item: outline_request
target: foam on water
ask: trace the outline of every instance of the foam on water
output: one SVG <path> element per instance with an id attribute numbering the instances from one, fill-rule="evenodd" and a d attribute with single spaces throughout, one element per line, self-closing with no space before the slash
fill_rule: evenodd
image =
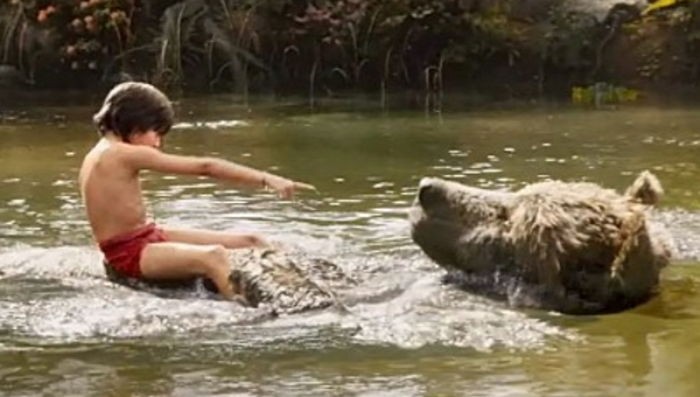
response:
<path id="1" fill-rule="evenodd" d="M 331 344 L 392 345 L 408 348 L 417 348 L 428 345 L 445 345 L 487 350 L 502 347 L 520 349 L 542 348 L 552 338 L 575 338 L 570 332 L 488 300 L 476 297 L 441 284 L 439 278 L 441 272 L 419 253 L 370 257 L 353 257 L 346 254 L 342 261 L 351 274 L 357 276 L 358 283 L 340 292 L 340 298 L 350 307 L 347 313 L 331 309 L 275 318 L 265 308 L 249 309 L 236 304 L 215 299 L 210 295 L 166 295 L 134 290 L 110 282 L 103 276 L 100 253 L 90 247 L 33 248 L 16 247 L 0 251 L 0 261 L 4 275 L 0 276 L 0 331 L 41 344 L 125 338 L 163 338 L 183 340 L 190 339 L 241 346 L 259 346 L 266 343 L 286 350 L 293 341 L 305 349 L 311 344 Z"/>
<path id="2" fill-rule="evenodd" d="M 541 348 L 554 337 L 559 338 L 575 339 L 576 335 L 566 332 L 560 328 L 532 318 L 523 313 L 508 309 L 489 300 L 471 295 L 442 284 L 437 277 L 427 277 L 412 284 L 399 296 L 388 303 L 359 307 L 358 311 L 364 318 L 356 338 L 367 343 L 377 343 L 392 344 L 405 348 L 417 348 L 429 345 L 444 345 L 473 348 L 482 351 L 488 351 L 500 347 L 519 349 Z"/>
<path id="3" fill-rule="evenodd" d="M 294 213 L 286 221 L 284 230 L 260 227 L 261 222 L 251 222 L 252 228 L 274 236 L 274 240 L 331 260 L 358 282 L 340 292 L 340 298 L 350 309 L 349 314 L 329 310 L 273 319 L 265 309 L 246 309 L 235 304 L 218 300 L 205 293 L 188 292 L 183 295 L 137 291 L 110 283 L 104 277 L 100 253 L 91 246 L 67 246 L 52 248 L 37 248 L 25 244 L 0 248 L 0 333 L 9 334 L 10 341 L 28 337 L 35 343 L 60 343 L 98 339 L 149 338 L 175 338 L 179 341 L 194 340 L 252 348 L 268 343 L 276 349 L 290 349 L 293 344 L 301 349 L 319 345 L 355 344 L 418 348 L 435 345 L 465 347 L 483 351 L 498 349 L 544 349 L 554 340 L 580 338 L 574 331 L 560 326 L 546 314 L 531 315 L 522 311 L 508 309 L 506 304 L 475 296 L 439 282 L 442 271 L 411 244 L 406 223 L 396 214 L 367 219 L 366 224 L 333 224 L 332 212 L 316 211 L 313 216 L 301 217 Z M 700 255 L 694 247 L 700 246 L 699 214 L 675 209 L 662 211 L 657 216 L 679 243 L 680 259 L 698 259 Z M 168 223 L 189 225 L 194 220 L 170 219 Z M 212 217 L 206 227 L 219 226 L 220 219 Z"/>

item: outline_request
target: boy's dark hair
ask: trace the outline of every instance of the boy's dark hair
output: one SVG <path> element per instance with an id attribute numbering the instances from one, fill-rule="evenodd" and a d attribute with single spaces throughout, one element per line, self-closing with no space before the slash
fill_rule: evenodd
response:
<path id="1" fill-rule="evenodd" d="M 111 131 L 121 137 L 123 141 L 128 142 L 128 136 L 133 132 L 145 132 L 152 129 L 162 135 L 166 134 L 172 126 L 174 121 L 174 113 L 171 104 L 166 95 L 150 84 L 135 82 L 126 82 L 115 86 L 106 97 L 101 109 L 92 118 L 102 136 Z"/>

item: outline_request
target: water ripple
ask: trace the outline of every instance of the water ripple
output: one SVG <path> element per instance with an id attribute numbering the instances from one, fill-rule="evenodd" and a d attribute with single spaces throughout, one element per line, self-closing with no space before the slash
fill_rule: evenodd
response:
<path id="1" fill-rule="evenodd" d="M 358 280 L 358 285 L 339 292 L 350 306 L 350 314 L 324 311 L 272 320 L 264 309 L 247 309 L 232 303 L 214 300 L 206 296 L 191 295 L 167 298 L 110 284 L 103 276 L 98 251 L 81 247 L 68 247 L 48 249 L 14 248 L 0 253 L 3 273 L 0 279 L 0 331 L 45 343 L 161 336 L 185 338 L 193 334 L 204 335 L 211 344 L 221 337 L 240 346 L 255 345 L 262 343 L 300 343 L 306 350 L 319 333 L 334 329 L 336 342 L 322 338 L 322 343 L 335 343 L 345 339 L 349 343 L 391 345 L 414 348 L 436 344 L 487 350 L 501 346 L 527 349 L 542 346 L 548 338 L 562 336 L 565 332 L 556 327 L 503 308 L 492 302 L 474 298 L 439 284 L 437 267 L 415 252 L 397 256 L 397 252 L 374 256 L 340 254 L 335 245 L 326 248 L 330 257 L 342 255 L 341 267 Z M 251 339 L 245 328 L 259 336 Z"/>

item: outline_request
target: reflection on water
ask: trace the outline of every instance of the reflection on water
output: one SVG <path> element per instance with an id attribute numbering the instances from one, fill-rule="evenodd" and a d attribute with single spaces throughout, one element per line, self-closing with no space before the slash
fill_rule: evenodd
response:
<path id="1" fill-rule="evenodd" d="M 264 309 L 246 309 L 196 291 L 184 296 L 160 296 L 111 284 L 103 276 L 99 254 L 91 242 L 75 182 L 80 159 L 96 138 L 88 121 L 91 107 L 53 108 L 47 111 L 65 115 L 59 130 L 43 116 L 0 126 L 0 331 L 0 390 L 5 394 L 182 394 L 326 395 L 335 394 L 423 395 L 427 394 L 508 395 L 572 394 L 577 395 L 685 395 L 700 386 L 693 373 L 700 369 L 696 356 L 700 274 L 694 261 L 700 258 L 700 188 L 695 158 L 700 141 L 700 116 L 690 110 L 627 109 L 603 112 L 564 109 L 451 113 L 428 119 L 423 113 L 330 112 L 314 114 L 288 108 L 241 109 L 215 99 L 180 103 L 184 121 L 168 136 L 167 149 L 176 153 L 220 156 L 313 183 L 320 191 L 282 202 L 266 192 L 240 190 L 201 178 L 145 174 L 144 190 L 157 223 L 204 228 L 259 231 L 278 241 L 334 261 L 359 282 L 339 292 L 350 313 L 328 310 L 272 319 Z M 411 243 L 406 214 L 421 176 L 433 175 L 491 189 L 515 188 L 540 179 L 590 180 L 622 190 L 644 168 L 656 172 L 668 193 L 657 219 L 669 227 L 679 243 L 680 262 L 667 271 L 660 296 L 631 312 L 601 317 L 572 317 L 534 311 L 514 311 L 499 303 L 458 291 L 439 283 L 441 272 Z"/>

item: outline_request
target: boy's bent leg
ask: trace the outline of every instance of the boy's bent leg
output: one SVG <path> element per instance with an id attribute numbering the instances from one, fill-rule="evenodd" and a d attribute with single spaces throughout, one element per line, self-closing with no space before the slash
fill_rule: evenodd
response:
<path id="1" fill-rule="evenodd" d="M 252 233 L 242 233 L 226 232 L 192 229 L 182 229 L 166 227 L 161 227 L 168 241 L 192 244 L 200 244 L 204 245 L 215 244 L 220 244 L 227 248 L 265 247 L 269 246 L 268 242 L 259 235 Z"/>
<path id="2" fill-rule="evenodd" d="M 145 246 L 141 254 L 140 265 L 141 274 L 145 279 L 162 280 L 185 279 L 197 276 L 205 276 L 212 280 L 223 297 L 227 299 L 233 299 L 235 292 L 229 279 L 230 269 L 226 249 L 220 245 L 197 245 L 172 242 L 164 242 L 160 243 L 152 243 Z"/>

